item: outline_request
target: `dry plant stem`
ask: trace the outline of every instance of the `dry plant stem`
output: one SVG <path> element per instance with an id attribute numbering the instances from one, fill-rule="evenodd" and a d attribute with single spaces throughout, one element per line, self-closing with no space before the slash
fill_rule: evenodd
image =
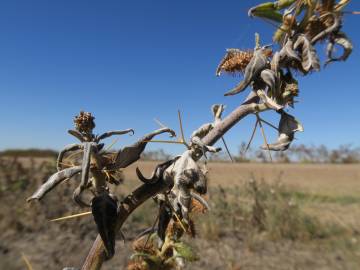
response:
<path id="1" fill-rule="evenodd" d="M 202 140 L 205 145 L 213 145 L 229 130 L 242 119 L 248 115 L 256 112 L 259 111 L 259 107 L 260 105 L 254 103 L 250 103 L 248 104 L 244 104 L 240 106 L 237 108 L 226 117 L 215 125 L 214 129 L 211 130 Z"/>
<path id="2" fill-rule="evenodd" d="M 124 199 L 119 208 L 118 211 L 117 230 L 120 230 L 123 224 L 131 213 L 144 202 L 150 198 L 163 191 L 166 190 L 167 186 L 164 182 L 160 181 L 151 185 L 147 184 L 143 184 Z M 225 118 L 216 124 L 214 128 L 202 139 L 205 145 L 213 145 L 229 130 L 237 123 L 246 116 L 250 114 L 255 113 L 262 109 L 267 109 L 262 107 L 259 108 L 260 104 L 250 103 L 246 103 L 237 108 Z M 90 251 L 89 252 L 81 269 L 84 270 L 96 270 L 101 269 L 102 264 L 106 258 L 103 243 L 99 235 L 98 235 Z M 202 154 L 200 153 L 196 155 L 195 159 L 201 158 Z"/>

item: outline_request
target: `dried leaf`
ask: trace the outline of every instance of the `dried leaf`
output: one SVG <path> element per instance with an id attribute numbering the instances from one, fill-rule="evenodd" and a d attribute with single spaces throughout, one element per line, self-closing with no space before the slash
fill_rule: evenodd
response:
<path id="1" fill-rule="evenodd" d="M 54 174 L 36 191 L 32 196 L 27 199 L 28 202 L 35 199 L 40 200 L 44 197 L 43 196 L 54 188 L 60 183 L 66 179 L 70 178 L 77 174 L 77 173 L 81 172 L 82 168 L 81 166 L 76 166 L 74 167 L 68 168 L 58 172 Z"/>
<path id="2" fill-rule="evenodd" d="M 98 231 L 103 241 L 106 251 L 108 258 L 110 258 L 114 255 L 115 251 L 115 239 L 116 231 L 115 231 L 117 216 L 117 204 L 115 200 L 105 193 L 100 195 L 93 198 L 91 205 L 93 216 L 98 229 Z"/>
<path id="3" fill-rule="evenodd" d="M 308 38 L 304 35 L 299 35 L 294 45 L 294 49 L 300 51 L 301 53 L 301 64 L 303 69 L 306 73 L 312 70 L 320 71 L 320 62 L 317 55 L 315 48 L 311 45 L 311 43 Z"/>
<path id="4" fill-rule="evenodd" d="M 277 140 L 275 143 L 267 145 L 260 147 L 264 150 L 281 151 L 287 150 L 294 138 L 294 134 L 297 130 L 302 132 L 304 130 L 302 124 L 291 115 L 284 112 L 282 112 L 281 118 L 279 124 L 279 135 Z"/>

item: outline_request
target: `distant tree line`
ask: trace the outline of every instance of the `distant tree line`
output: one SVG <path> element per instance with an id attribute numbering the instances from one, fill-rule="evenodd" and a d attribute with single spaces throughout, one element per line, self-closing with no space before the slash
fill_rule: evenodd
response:
<path id="1" fill-rule="evenodd" d="M 57 157 L 58 153 L 57 151 L 50 149 L 43 149 L 31 148 L 29 149 L 9 149 L 2 151 L 0 151 L 0 156 L 23 157 Z"/>
<path id="2" fill-rule="evenodd" d="M 299 144 L 291 146 L 286 152 L 271 152 L 272 161 L 280 163 L 324 163 L 343 164 L 360 163 L 360 147 L 355 147 L 350 144 L 342 145 L 332 150 L 324 145 L 318 145 L 320 146 Z M 239 147 L 238 153 L 232 157 L 237 162 L 270 162 L 269 152 L 263 150 L 250 148 L 246 150 L 247 146 L 244 141 Z M 37 149 L 12 149 L 0 151 L 0 156 L 33 157 L 48 157 L 53 158 L 57 157 L 58 152 L 50 149 Z M 143 152 L 142 160 L 153 160 L 157 161 L 162 160 L 167 160 L 173 156 L 161 149 L 159 150 Z M 209 160 L 213 161 L 223 162 L 231 160 L 224 150 L 222 152 L 208 156 Z"/>
<path id="3" fill-rule="evenodd" d="M 318 145 L 320 146 L 299 144 L 300 145 L 294 145 L 284 152 L 271 152 L 271 156 L 273 161 L 280 163 L 337 163 L 341 164 L 360 163 L 360 147 L 355 147 L 350 144 L 342 145 L 335 149 L 331 149 L 324 145 Z M 237 162 L 270 162 L 269 152 L 259 149 L 254 149 L 251 147 L 246 151 L 247 146 L 244 141 L 239 147 L 238 153 L 232 157 Z M 161 150 L 157 151 L 149 151 L 144 153 L 142 157 L 143 160 L 165 160 L 170 158 L 172 156 Z M 217 161 L 224 162 L 230 160 L 230 159 L 226 152 L 224 151 L 214 154 L 208 155 L 209 161 Z"/>
<path id="4" fill-rule="evenodd" d="M 360 147 L 355 147 L 351 144 L 341 145 L 337 148 L 331 149 L 324 145 L 314 146 L 316 145 L 309 145 L 299 144 L 297 145 L 292 145 L 287 151 L 281 152 L 271 152 L 271 157 L 273 161 L 280 163 L 326 163 L 341 164 L 360 163 Z M 250 148 L 246 150 L 247 145 L 243 141 L 239 148 L 238 155 L 232 158 L 238 162 L 270 162 L 270 157 L 268 151 Z M 222 152 L 221 155 L 213 156 L 212 159 L 219 160 L 225 160 L 229 158 Z"/>

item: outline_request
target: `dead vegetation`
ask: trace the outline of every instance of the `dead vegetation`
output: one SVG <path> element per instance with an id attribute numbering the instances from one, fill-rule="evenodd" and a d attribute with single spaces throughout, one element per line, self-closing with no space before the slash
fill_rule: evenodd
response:
<path id="1" fill-rule="evenodd" d="M 360 260 L 359 231 L 360 209 L 358 205 L 360 198 L 355 191 L 360 189 L 360 169 L 350 165 L 270 165 L 278 169 L 259 164 L 215 164 L 209 164 L 210 174 L 209 198 L 211 211 L 199 216 L 195 223 L 197 238 L 193 239 L 186 235 L 184 242 L 191 243 L 192 248 L 200 260 L 192 263 L 187 269 L 356 269 Z M 80 264 L 95 236 L 96 229 L 90 216 L 61 222 L 48 222 L 54 218 L 82 211 L 73 204 L 61 203 L 68 198 L 77 183 L 65 182 L 40 205 L 27 206 L 24 199 L 55 169 L 55 160 L 40 161 L 38 159 L 26 160 L 7 159 L 1 158 L 0 181 L 2 206 L 0 210 L 1 222 L 0 269 L 24 269 L 21 253 L 25 254 L 35 269 L 59 269 L 66 266 Z M 120 237 L 117 241 L 117 249 L 121 250 L 114 259 L 104 264 L 104 269 L 118 269 L 127 266 L 132 247 L 131 242 L 144 229 L 153 226 L 157 206 L 149 200 L 131 216 L 122 228 L 127 240 L 124 246 Z M 139 183 L 135 179 L 134 169 L 130 167 L 124 171 L 126 182 L 114 191 L 120 198 Z M 294 178 L 301 170 L 306 170 L 318 180 Z M 142 162 L 141 166 L 147 175 L 153 167 L 153 162 Z M 269 176 L 262 180 L 263 173 Z M 331 186 L 337 180 L 338 186 Z"/>

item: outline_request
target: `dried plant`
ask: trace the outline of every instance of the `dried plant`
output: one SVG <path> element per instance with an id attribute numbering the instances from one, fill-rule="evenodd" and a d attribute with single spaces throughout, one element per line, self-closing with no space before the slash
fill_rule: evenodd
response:
<path id="1" fill-rule="evenodd" d="M 174 131 L 160 123 L 162 128 L 147 135 L 135 143 L 114 153 L 103 150 L 104 145 L 100 141 L 107 137 L 129 133 L 134 130 L 111 131 L 98 136 L 92 133 L 95 127 L 94 118 L 90 113 L 82 112 L 74 118 L 75 130 L 68 131 L 81 142 L 68 146 L 60 152 L 57 164 L 58 172 L 54 174 L 30 197 L 29 201 L 41 198 L 61 182 L 81 173 L 81 183 L 74 193 L 73 198 L 80 206 L 90 206 L 79 197 L 84 190 L 91 189 L 94 195 L 90 205 L 99 233 L 82 267 L 83 270 L 100 269 L 104 261 L 112 257 L 115 251 L 115 235 L 121 233 L 120 229 L 129 215 L 144 202 L 151 198 L 157 202 L 159 209 L 154 225 L 139 239 L 133 245 L 135 253 L 127 269 L 183 269 L 186 261 L 198 259 L 193 250 L 182 241 L 182 236 L 188 234 L 192 236 L 196 234 L 193 214 L 210 208 L 202 196 L 207 193 L 207 166 L 201 166 L 199 160 L 208 153 L 216 153 L 222 149 L 213 146 L 219 139 L 223 139 L 224 134 L 247 115 L 254 114 L 257 120 L 249 143 L 245 149 L 248 149 L 258 125 L 265 140 L 263 148 L 269 151 L 283 151 L 288 149 L 295 136 L 295 132 L 304 130 L 301 123 L 285 110 L 294 104 L 294 99 L 299 93 L 298 81 L 293 77 L 293 72 L 307 75 L 314 71 L 320 70 L 320 62 L 315 46 L 318 41 L 328 40 L 328 62 L 346 60 L 352 51 L 352 45 L 345 33 L 341 32 L 343 14 L 342 10 L 350 0 L 335 1 L 305 0 L 280 0 L 259 5 L 249 10 L 249 15 L 270 19 L 280 24 L 273 38 L 279 43 L 279 50 L 270 49 L 271 45 L 260 45 L 260 36 L 256 33 L 254 50 L 229 49 L 216 70 L 218 76 L 223 71 L 230 73 L 240 72 L 245 78 L 235 87 L 224 95 L 231 96 L 245 91 L 249 86 L 252 89 L 243 103 L 226 117 L 221 118 L 225 105 L 217 104 L 212 107 L 214 121 L 203 125 L 192 133 L 189 144 L 185 141 L 181 118 L 179 113 L 181 139 L 174 141 L 151 140 L 155 136 L 165 132 L 175 136 Z M 143 184 L 119 202 L 114 194 L 109 193 L 109 184 L 119 184 L 118 173 L 122 169 L 137 161 L 144 150 L 148 142 L 173 143 L 182 144 L 187 148 L 182 154 L 157 165 L 150 178 L 146 178 L 137 167 L 136 172 Z M 252 224 L 263 230 L 267 227 L 263 193 L 253 182 L 251 186 L 254 197 Z M 271 109 L 281 115 L 277 128 L 260 117 L 260 113 Z M 263 127 L 263 123 L 279 131 L 276 143 L 268 144 Z M 333 48 L 336 43 L 344 48 L 344 54 L 337 58 L 333 58 Z M 71 155 L 76 155 L 81 152 L 83 156 L 82 161 L 70 159 Z M 64 162 L 65 155 L 70 164 Z M 288 218 L 293 222 L 289 213 Z"/>
<path id="2" fill-rule="evenodd" d="M 28 200 L 29 202 L 33 200 L 40 200 L 50 191 L 63 181 L 81 173 L 81 183 L 75 190 L 73 194 L 74 201 L 81 207 L 90 207 L 102 239 L 106 248 L 107 256 L 112 257 L 114 253 L 116 224 L 118 201 L 115 195 L 110 193 L 108 184 L 120 184 L 119 179 L 115 176 L 119 176 L 119 170 L 128 166 L 140 158 L 140 155 L 144 150 L 148 140 L 159 134 L 167 132 L 175 137 L 175 132 L 168 128 L 162 128 L 147 135 L 134 144 L 120 150 L 110 159 L 108 151 L 102 151 L 104 144 L 98 143 L 104 139 L 116 135 L 122 135 L 130 132 L 134 133 L 133 129 L 117 131 L 109 131 L 98 136 L 93 134 L 93 128 L 95 127 L 94 118 L 90 113 L 81 111 L 79 115 L 74 118 L 75 130 L 69 130 L 69 133 L 79 139 L 81 143 L 69 145 L 60 151 L 57 161 L 58 172 L 52 175 Z M 81 149 L 83 156 L 82 162 L 78 165 L 74 164 L 64 164 L 63 159 L 64 155 Z M 80 196 L 85 189 L 90 189 L 94 195 L 90 204 L 83 201 Z"/>

